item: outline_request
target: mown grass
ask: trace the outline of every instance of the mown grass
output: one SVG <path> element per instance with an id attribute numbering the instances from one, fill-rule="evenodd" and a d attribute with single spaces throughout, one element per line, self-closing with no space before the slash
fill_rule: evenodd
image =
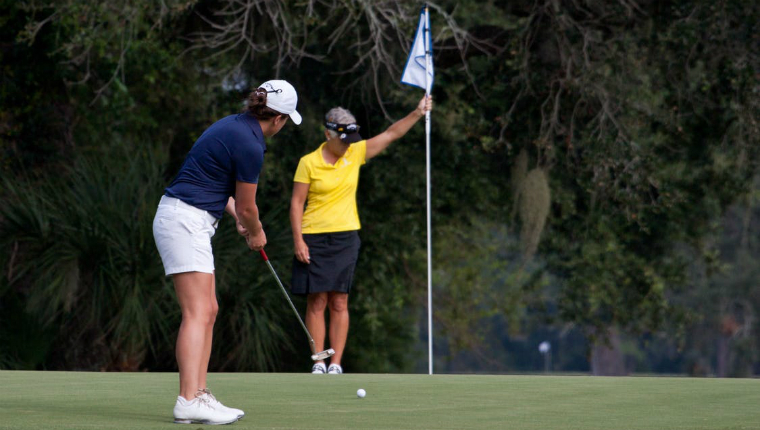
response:
<path id="1" fill-rule="evenodd" d="M 760 429 L 760 379 L 705 379 L 652 377 L 600 378 L 581 376 L 530 376 L 369 374 L 323 375 L 268 373 L 210 374 L 210 387 L 225 404 L 244 409 L 248 416 L 228 428 L 247 429 L 416 429 L 498 429 L 521 430 L 573 429 L 592 430 L 669 430 Z M 1 371 L 0 376 L 0 429 L 197 429 L 211 426 L 173 424 L 171 413 L 176 396 L 177 375 L 169 373 L 102 373 Z M 357 398 L 356 392 L 361 387 L 368 392 L 364 399 Z"/>

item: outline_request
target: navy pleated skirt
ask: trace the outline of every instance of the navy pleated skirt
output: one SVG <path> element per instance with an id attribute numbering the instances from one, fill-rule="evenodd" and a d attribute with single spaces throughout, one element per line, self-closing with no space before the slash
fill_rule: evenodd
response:
<path id="1" fill-rule="evenodd" d="M 321 292 L 336 292 L 349 293 L 353 282 L 353 277 L 361 242 L 357 230 L 340 232 L 312 234 L 303 234 L 304 241 L 309 248 L 310 264 L 303 263 L 294 258 L 292 275 L 291 290 L 293 294 L 303 295 Z"/>

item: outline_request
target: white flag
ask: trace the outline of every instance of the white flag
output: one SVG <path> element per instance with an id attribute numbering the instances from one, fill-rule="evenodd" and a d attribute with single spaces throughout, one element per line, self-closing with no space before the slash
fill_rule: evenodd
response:
<path id="1" fill-rule="evenodd" d="M 405 84 L 416 86 L 426 90 L 428 93 L 432 87 L 434 74 L 432 59 L 432 45 L 430 35 L 429 15 L 427 13 L 427 8 L 423 8 L 420 14 L 419 24 L 415 36 L 404 71 L 403 72 L 401 82 Z M 429 76 L 426 80 L 426 69 Z M 426 54 L 430 55 L 429 59 L 426 58 Z"/>

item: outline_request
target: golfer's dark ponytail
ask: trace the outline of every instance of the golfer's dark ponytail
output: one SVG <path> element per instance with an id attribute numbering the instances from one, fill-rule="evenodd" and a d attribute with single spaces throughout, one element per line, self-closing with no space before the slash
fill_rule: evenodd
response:
<path id="1" fill-rule="evenodd" d="M 266 120 L 283 114 L 272 109 L 266 106 L 267 92 L 264 88 L 257 88 L 249 94 L 247 102 L 247 108 L 248 112 L 258 119 L 262 120 Z"/>

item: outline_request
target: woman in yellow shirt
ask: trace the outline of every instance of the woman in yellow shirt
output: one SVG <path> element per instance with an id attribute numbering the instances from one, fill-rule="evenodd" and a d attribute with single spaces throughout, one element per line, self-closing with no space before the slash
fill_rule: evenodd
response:
<path id="1" fill-rule="evenodd" d="M 314 340 L 316 350 L 323 350 L 326 336 L 325 309 L 330 309 L 330 324 L 329 333 L 330 347 L 335 350 L 328 369 L 323 361 L 315 363 L 311 373 L 342 374 L 343 370 L 340 364 L 345 347 L 349 325 L 348 299 L 360 245 L 358 232 L 360 225 L 356 203 L 356 195 L 360 166 L 387 148 L 391 142 L 404 136 L 412 126 L 432 108 L 432 99 L 426 96 L 419 103 L 416 109 L 377 136 L 364 140 L 359 135 L 355 117 L 346 109 L 337 107 L 327 111 L 325 126 L 325 141 L 313 152 L 301 158 L 294 177 L 294 185 L 290 211 L 295 253 L 292 278 L 292 293 L 307 295 L 306 325 Z"/>

